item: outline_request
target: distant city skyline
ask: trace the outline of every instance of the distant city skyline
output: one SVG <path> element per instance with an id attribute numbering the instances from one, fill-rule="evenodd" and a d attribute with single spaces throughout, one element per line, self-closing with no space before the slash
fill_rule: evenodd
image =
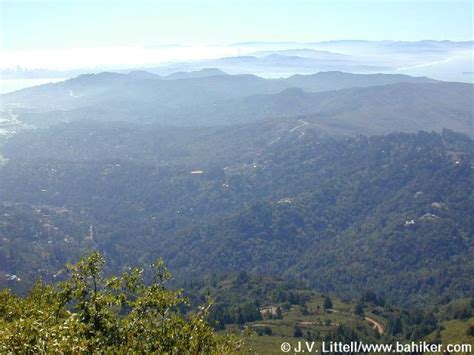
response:
<path id="1" fill-rule="evenodd" d="M 228 46 L 235 42 L 265 41 L 314 42 L 328 40 L 444 40 L 465 41 L 473 39 L 472 20 L 473 3 L 468 0 L 396 1 L 366 0 L 361 1 L 349 0 L 316 1 L 298 0 L 291 1 L 209 0 L 196 1 L 186 0 L 163 0 L 159 1 L 143 0 L 128 1 L 56 0 L 1 0 L 1 51 L 0 68 L 24 67 L 31 68 L 66 69 L 109 65 L 116 66 L 135 66 L 156 64 L 174 60 L 194 60 L 239 55 L 239 48 Z"/>

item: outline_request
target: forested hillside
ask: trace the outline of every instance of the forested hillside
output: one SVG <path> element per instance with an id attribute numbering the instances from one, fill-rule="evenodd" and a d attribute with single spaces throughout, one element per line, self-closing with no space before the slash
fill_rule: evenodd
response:
<path id="1" fill-rule="evenodd" d="M 110 267 L 114 271 L 134 261 L 148 263 L 157 255 L 163 255 L 179 281 L 204 273 L 245 270 L 252 273 L 277 275 L 304 280 L 318 290 L 352 297 L 369 288 L 385 296 L 391 302 L 406 305 L 431 304 L 446 296 L 459 297 L 472 293 L 473 213 L 472 139 L 446 130 L 442 133 L 394 134 L 388 136 L 344 138 L 328 136 L 313 128 L 302 129 L 283 121 L 277 125 L 263 126 L 260 131 L 243 127 L 226 136 L 226 129 L 204 129 L 184 135 L 162 132 L 162 137 L 140 145 L 132 142 L 143 142 L 160 130 L 125 129 L 123 124 L 102 126 L 92 125 L 71 129 L 67 125 L 38 133 L 29 146 L 23 142 L 34 133 L 19 134 L 9 141 L 3 150 L 8 162 L 0 170 L 0 195 L 6 208 L 29 217 L 8 217 L 3 223 L 3 234 L 16 244 L 1 244 L 5 257 L 26 262 L 7 263 L 3 273 L 31 280 L 35 273 L 30 271 L 27 247 L 43 251 L 45 263 L 38 275 L 51 279 L 64 257 L 74 259 L 76 254 L 61 251 L 89 246 L 98 248 L 111 257 Z M 11 218 L 38 220 L 35 243 L 31 243 L 32 234 L 21 232 Z M 45 223 L 61 238 L 52 237 Z M 38 209 L 48 212 L 52 217 L 45 218 Z M 25 245 L 25 249 L 8 245 Z M 33 206 L 25 208 L 14 204 Z"/>
<path id="2" fill-rule="evenodd" d="M 255 276 L 242 272 L 223 276 L 212 275 L 202 279 L 195 279 L 185 285 L 192 304 L 199 304 L 210 298 L 213 303 L 207 318 L 210 324 L 222 333 L 234 332 L 239 329 L 252 329 L 255 335 L 244 339 L 245 347 L 260 353 L 279 354 L 281 343 L 289 340 L 293 343 L 299 340 L 314 341 L 319 347 L 321 342 L 338 341 L 344 342 L 359 341 L 366 343 L 375 343 L 414 342 L 425 341 L 436 344 L 461 343 L 474 345 L 474 340 L 471 334 L 474 326 L 474 299 L 466 298 L 453 300 L 446 298 L 433 307 L 413 308 L 408 311 L 393 306 L 382 296 L 371 291 L 366 291 L 354 298 L 352 302 L 316 292 L 303 283 L 265 276 Z"/>

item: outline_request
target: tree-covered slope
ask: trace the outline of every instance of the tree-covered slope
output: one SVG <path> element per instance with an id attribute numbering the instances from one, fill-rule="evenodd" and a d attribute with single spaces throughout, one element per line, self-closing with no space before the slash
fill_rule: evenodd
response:
<path id="1" fill-rule="evenodd" d="M 236 271 L 243 268 L 254 272 L 293 275 L 305 279 L 318 289 L 348 294 L 371 288 L 387 295 L 390 300 L 409 303 L 429 303 L 446 294 L 461 295 L 472 291 L 473 224 L 471 219 L 473 202 L 472 150 L 454 153 L 451 149 L 459 149 L 444 142 L 441 136 L 422 134 L 417 136 L 393 136 L 378 138 L 353 140 L 333 157 L 339 164 L 313 164 L 321 171 L 312 174 L 291 164 L 291 159 L 284 159 L 286 166 L 266 170 L 266 178 L 277 177 L 295 182 L 300 187 L 305 186 L 305 191 L 300 193 L 297 188 L 288 189 L 286 197 L 253 204 L 245 210 L 211 228 L 197 229 L 184 234 L 167 247 L 172 250 L 173 245 L 187 245 L 186 249 L 175 253 L 170 263 L 187 271 L 219 269 Z M 206 259 L 194 259 L 192 255 L 207 254 Z M 298 171 L 299 176 L 293 175 L 289 171 Z"/>
<path id="2" fill-rule="evenodd" d="M 46 151 L 35 158 L 7 146 L 4 150 L 9 161 L 0 168 L 0 197 L 3 201 L 24 203 L 35 206 L 64 207 L 84 226 L 93 225 L 95 245 L 111 256 L 110 268 L 118 269 L 132 262 L 148 263 L 157 255 L 163 255 L 179 280 L 220 270 L 226 272 L 245 270 L 255 273 L 281 275 L 305 280 L 317 289 L 355 295 L 370 287 L 383 294 L 392 302 L 415 304 L 433 303 L 445 296 L 463 296 L 472 292 L 473 190 L 472 162 L 473 144 L 470 138 L 447 131 L 441 133 L 396 134 L 376 137 L 336 138 L 323 135 L 312 127 L 302 134 L 283 121 L 281 125 L 266 126 L 256 132 L 244 127 L 227 134 L 227 130 L 196 131 L 197 139 L 190 134 L 172 144 L 175 135 L 149 142 L 140 152 L 139 145 L 129 144 L 137 133 L 137 142 L 143 142 L 144 130 L 125 131 L 126 142 L 117 149 L 125 155 L 114 154 L 117 148 L 117 130 L 92 129 L 79 142 L 77 134 L 61 135 L 59 145 L 75 145 L 69 154 L 61 155 L 56 148 L 48 151 L 47 144 L 56 144 L 47 133 L 34 143 L 38 151 L 44 146 Z M 72 237 L 79 241 L 85 234 L 79 230 Z M 100 148 L 94 154 L 89 142 L 94 146 Z M 203 172 L 191 174 L 194 169 Z M 101 160 L 100 151 L 106 152 Z"/>

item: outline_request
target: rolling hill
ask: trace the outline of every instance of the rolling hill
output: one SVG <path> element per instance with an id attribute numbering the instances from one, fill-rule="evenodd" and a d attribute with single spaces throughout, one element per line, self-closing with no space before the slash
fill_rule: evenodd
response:
<path id="1" fill-rule="evenodd" d="M 427 78 L 417 78 L 400 75 L 386 75 L 382 74 L 362 75 L 334 72 L 303 76 L 294 76 L 287 79 L 265 79 L 250 75 L 224 75 L 213 70 L 184 75 L 180 73 L 175 75 L 184 79 L 168 80 L 142 72 L 133 72 L 129 74 L 107 73 L 83 75 L 60 83 L 49 84 L 22 90 L 2 96 L 2 106 L 13 110 L 22 121 L 39 126 L 50 125 L 54 123 L 88 118 L 108 121 L 121 120 L 160 123 L 166 125 L 202 125 L 235 123 L 227 115 L 238 116 L 239 121 L 254 120 L 253 115 L 261 118 L 262 112 L 247 112 L 249 108 L 245 99 L 254 95 L 269 94 L 277 94 L 286 89 L 297 87 L 309 92 L 319 92 L 354 87 L 365 87 L 403 82 L 416 83 L 427 83 L 435 81 Z M 293 108 L 293 113 L 297 113 L 299 108 Z"/>

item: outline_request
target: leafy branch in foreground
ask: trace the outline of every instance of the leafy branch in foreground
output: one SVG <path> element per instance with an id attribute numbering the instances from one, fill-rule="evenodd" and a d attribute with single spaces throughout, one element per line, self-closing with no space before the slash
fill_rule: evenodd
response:
<path id="1" fill-rule="evenodd" d="M 36 284 L 24 298 L 13 295 L 9 290 L 0 291 L 0 352 L 36 353 L 41 352 L 144 352 L 185 354 L 190 353 L 228 353 L 238 348 L 240 343 L 235 337 L 215 335 L 205 320 L 209 307 L 201 307 L 198 312 L 185 316 L 179 311 L 179 307 L 188 304 L 180 291 L 165 289 L 165 285 L 171 276 L 161 259 L 152 264 L 153 278 L 151 284 L 146 284 L 143 277 L 143 268 L 133 268 L 121 275 L 108 278 L 103 277 L 104 258 L 96 251 L 78 261 L 77 265 L 69 265 L 69 279 L 56 285 Z"/>

